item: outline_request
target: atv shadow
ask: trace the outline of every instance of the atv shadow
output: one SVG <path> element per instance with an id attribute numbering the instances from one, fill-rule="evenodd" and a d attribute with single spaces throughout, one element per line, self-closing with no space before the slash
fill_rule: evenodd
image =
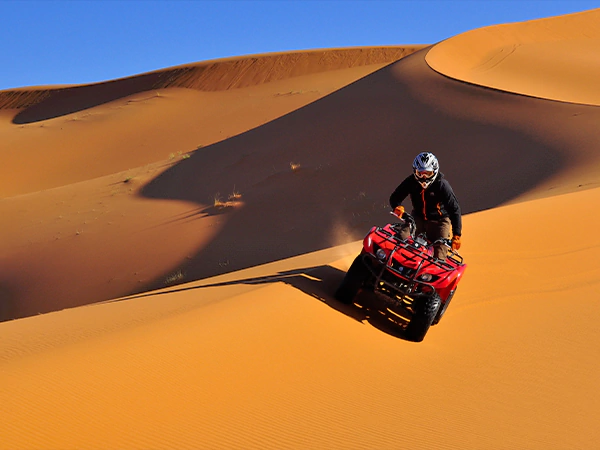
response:
<path id="1" fill-rule="evenodd" d="M 335 292 L 345 276 L 346 272 L 327 265 L 298 269 L 295 274 L 285 273 L 279 274 L 285 278 L 279 280 L 326 304 L 331 308 L 346 315 L 361 323 L 367 323 L 383 332 L 397 338 L 406 339 L 404 335 L 404 328 L 408 321 L 390 310 L 387 304 L 372 293 L 364 292 L 359 293 L 352 304 L 345 304 L 334 298 Z"/>
<path id="2" fill-rule="evenodd" d="M 328 265 L 322 265 L 281 272 L 271 275 L 189 287 L 177 288 L 165 291 L 135 295 L 124 298 L 124 300 L 213 287 L 228 286 L 242 284 L 257 285 L 281 282 L 289 285 L 318 300 L 333 309 L 361 323 L 367 323 L 383 332 L 400 339 L 408 340 L 404 334 L 404 328 L 408 321 L 390 310 L 385 302 L 374 295 L 369 293 L 359 293 L 352 305 L 342 303 L 333 296 L 346 273 Z"/>

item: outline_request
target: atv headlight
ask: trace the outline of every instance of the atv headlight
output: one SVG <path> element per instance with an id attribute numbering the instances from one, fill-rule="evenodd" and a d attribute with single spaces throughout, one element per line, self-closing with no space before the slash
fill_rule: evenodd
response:
<path id="1" fill-rule="evenodd" d="M 428 273 L 418 276 L 421 281 L 428 282 L 432 280 L 433 279 L 433 275 Z"/>
<path id="2" fill-rule="evenodd" d="M 387 255 L 385 251 L 383 249 L 379 248 L 376 252 L 376 256 L 379 260 L 383 260 L 382 261 L 386 259 Z"/>

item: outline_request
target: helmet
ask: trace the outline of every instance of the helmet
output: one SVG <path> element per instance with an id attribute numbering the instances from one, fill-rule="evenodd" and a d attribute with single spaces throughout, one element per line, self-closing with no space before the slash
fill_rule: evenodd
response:
<path id="1" fill-rule="evenodd" d="M 431 152 L 422 152 L 416 156 L 413 162 L 413 168 L 414 176 L 425 190 L 430 184 L 434 182 L 439 172 L 439 164 L 437 158 Z"/>

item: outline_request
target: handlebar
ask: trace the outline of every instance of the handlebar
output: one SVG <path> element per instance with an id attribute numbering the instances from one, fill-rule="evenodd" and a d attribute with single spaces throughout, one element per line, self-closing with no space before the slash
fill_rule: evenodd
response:
<path id="1" fill-rule="evenodd" d="M 432 241 L 432 245 L 435 245 L 440 243 L 450 249 L 452 248 L 451 242 L 453 242 L 449 239 L 441 238 L 433 242 Z"/>
<path id="2" fill-rule="evenodd" d="M 440 238 L 433 242 L 432 245 L 436 245 L 436 244 L 440 243 L 447 247 L 450 252 L 450 257 L 455 258 L 459 258 L 454 260 L 458 262 L 461 263 L 463 262 L 463 257 L 459 254 L 457 250 L 452 249 L 452 244 L 451 246 L 452 241 L 449 239 Z"/>

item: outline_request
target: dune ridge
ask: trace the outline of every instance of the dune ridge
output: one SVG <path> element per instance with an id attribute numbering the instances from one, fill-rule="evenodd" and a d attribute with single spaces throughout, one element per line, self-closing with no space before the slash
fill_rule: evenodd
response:
<path id="1" fill-rule="evenodd" d="M 121 79 L 86 85 L 77 86 L 22 89 L 0 91 L 0 109 L 27 109 L 15 115 L 13 122 L 19 124 L 35 122 L 73 113 L 142 92 L 175 87 L 186 88 L 209 92 L 243 88 L 304 75 L 376 64 L 391 63 L 425 46 L 368 47 L 339 49 L 310 50 L 226 58 L 204 62 L 179 66 Z"/>
<path id="2" fill-rule="evenodd" d="M 593 105 L 600 105 L 600 94 L 596 81 L 600 76 L 600 59 L 597 50 L 600 45 L 600 8 L 573 14 L 518 23 L 512 23 L 476 29 L 449 38 L 433 46 L 426 57 L 428 64 L 435 70 L 449 77 L 479 85 L 520 94 L 559 101 Z"/>

